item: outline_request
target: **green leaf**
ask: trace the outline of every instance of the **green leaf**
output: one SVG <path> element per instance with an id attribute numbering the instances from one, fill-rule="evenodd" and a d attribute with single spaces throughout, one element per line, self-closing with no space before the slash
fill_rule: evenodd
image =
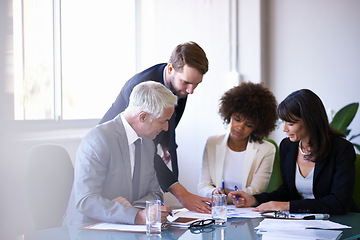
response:
<path id="1" fill-rule="evenodd" d="M 352 130 L 347 129 L 342 132 L 346 135 L 344 136 L 348 136 L 351 131 Z"/>
<path id="2" fill-rule="evenodd" d="M 359 105 L 358 101 L 357 103 L 352 103 L 347 105 L 338 111 L 335 115 L 331 123 L 330 123 L 333 128 L 336 129 L 341 132 L 345 133 L 345 132 L 355 116 L 357 112 Z"/>

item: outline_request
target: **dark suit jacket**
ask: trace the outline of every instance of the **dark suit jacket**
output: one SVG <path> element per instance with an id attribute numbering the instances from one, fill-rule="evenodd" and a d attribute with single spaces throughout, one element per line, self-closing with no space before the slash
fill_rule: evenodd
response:
<path id="1" fill-rule="evenodd" d="M 165 192 L 173 184 L 178 181 L 178 168 L 175 137 L 175 129 L 180 120 L 185 108 L 187 98 L 182 99 L 178 98 L 177 106 L 169 122 L 168 132 L 161 132 L 154 140 L 155 146 L 159 143 L 169 148 L 169 152 L 171 156 L 172 171 L 167 167 L 159 155 L 155 154 L 154 158 L 154 162 L 156 173 L 161 187 Z M 114 118 L 128 106 L 130 94 L 135 86 L 140 83 L 151 80 L 164 84 L 164 80 L 163 76 L 164 70 L 167 64 L 159 64 L 149 68 L 137 74 L 127 81 L 120 92 L 117 98 L 100 122 L 101 123 L 108 121 Z"/>
<path id="2" fill-rule="evenodd" d="M 292 142 L 287 138 L 282 141 L 280 145 L 280 165 L 283 184 L 276 190 L 270 193 L 264 193 L 253 196 L 261 203 L 272 201 L 290 201 L 290 212 L 295 213 L 305 213 L 309 212 L 314 213 L 344 214 L 351 210 L 355 210 L 354 202 L 352 198 L 355 182 L 355 161 L 356 157 L 353 145 L 345 139 L 338 137 L 332 137 L 332 149 L 328 156 L 316 162 L 314 171 L 313 188 L 313 192 L 315 199 L 302 199 L 298 193 L 295 184 L 296 161 L 298 152 L 298 142 Z"/>

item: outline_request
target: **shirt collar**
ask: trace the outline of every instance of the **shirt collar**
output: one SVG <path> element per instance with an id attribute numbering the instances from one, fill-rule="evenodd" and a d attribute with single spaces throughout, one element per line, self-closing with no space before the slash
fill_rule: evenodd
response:
<path id="1" fill-rule="evenodd" d="M 142 142 L 142 138 L 138 136 L 134 129 L 132 128 L 125 118 L 123 111 L 120 115 L 122 121 L 124 126 L 128 141 L 129 146 L 130 145 L 134 143 L 137 139 L 140 139 Z"/>
<path id="2" fill-rule="evenodd" d="M 166 76 L 167 66 L 169 65 L 166 65 L 163 71 L 163 81 L 166 88 L 170 90 L 170 88 L 166 81 Z"/>

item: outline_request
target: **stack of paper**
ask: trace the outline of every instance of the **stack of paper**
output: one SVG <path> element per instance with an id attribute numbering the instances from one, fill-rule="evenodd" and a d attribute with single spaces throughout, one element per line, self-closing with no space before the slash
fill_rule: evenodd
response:
<path id="1" fill-rule="evenodd" d="M 181 228 L 189 228 L 191 224 L 197 221 L 201 220 L 203 219 L 195 218 L 179 217 L 178 217 L 174 219 L 176 220 L 170 221 L 168 221 L 167 224 L 169 224 L 171 226 Z"/>
<path id="2" fill-rule="evenodd" d="M 335 240 L 340 238 L 342 231 L 336 229 L 352 228 L 351 227 L 333 222 L 328 220 L 298 220 L 276 219 L 265 219 L 258 225 L 260 226 L 256 227 L 257 233 L 262 235 L 262 240 L 271 240 L 275 239 L 279 240 L 284 239 L 326 239 L 328 240 L 333 239 Z"/>

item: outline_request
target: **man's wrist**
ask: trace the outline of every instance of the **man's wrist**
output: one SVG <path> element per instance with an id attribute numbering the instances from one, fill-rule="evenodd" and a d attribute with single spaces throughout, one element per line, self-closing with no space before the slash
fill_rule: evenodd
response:
<path id="1" fill-rule="evenodd" d="M 188 194 L 188 191 L 178 182 L 174 184 L 169 188 L 169 190 L 176 198 L 180 199 L 184 197 Z"/>
<path id="2" fill-rule="evenodd" d="M 175 182 L 168 187 L 168 191 L 171 192 L 171 188 L 176 184 L 180 182 L 177 181 Z"/>

